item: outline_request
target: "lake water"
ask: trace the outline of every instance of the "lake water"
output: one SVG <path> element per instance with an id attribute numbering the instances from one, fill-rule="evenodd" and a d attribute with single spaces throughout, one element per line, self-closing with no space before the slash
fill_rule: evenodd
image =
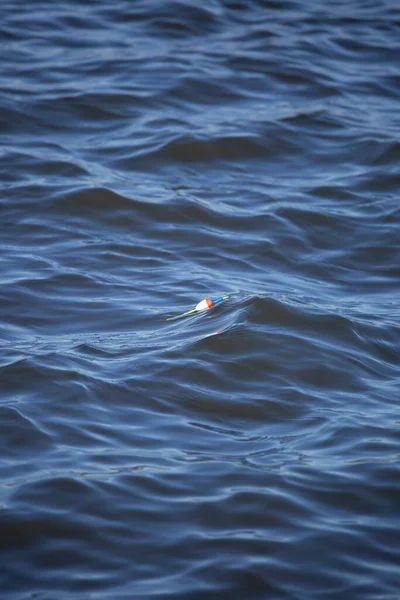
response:
<path id="1" fill-rule="evenodd" d="M 400 592 L 400 307 L 400 9 L 397 0 L 268 1 L 242 0 L 178 1 L 144 0 L 4 2 L 1 20 L 0 373 L 0 596 L 2 600 L 220 600 L 398 600 Z M 192 309 L 201 299 L 228 294 L 230 299 L 212 310 L 170 321 L 166 318 Z"/>

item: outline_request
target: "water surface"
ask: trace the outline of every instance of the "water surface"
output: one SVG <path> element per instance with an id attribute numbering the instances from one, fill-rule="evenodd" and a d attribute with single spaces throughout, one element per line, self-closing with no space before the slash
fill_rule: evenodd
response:
<path id="1" fill-rule="evenodd" d="M 5 0 L 1 19 L 0 374 L 0 595 L 2 599 L 180 599 L 395 600 L 399 592 L 400 420 L 399 416 L 400 282 L 399 172 L 400 144 L 400 11 L 395 0 L 338 2 L 215 0 L 200 4 L 188 1 L 37 1 L 35 5 Z M 203 298 L 226 294 L 231 298 L 213 311 L 167 323 L 166 317 L 189 310 Z"/>

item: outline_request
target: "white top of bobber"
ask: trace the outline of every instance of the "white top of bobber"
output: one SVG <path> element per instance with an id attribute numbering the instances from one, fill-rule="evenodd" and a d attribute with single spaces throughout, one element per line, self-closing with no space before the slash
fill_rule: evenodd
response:
<path id="1" fill-rule="evenodd" d="M 197 304 L 195 308 L 196 311 L 202 311 L 211 308 L 213 305 L 213 303 L 211 299 L 210 298 L 206 298 Z"/>

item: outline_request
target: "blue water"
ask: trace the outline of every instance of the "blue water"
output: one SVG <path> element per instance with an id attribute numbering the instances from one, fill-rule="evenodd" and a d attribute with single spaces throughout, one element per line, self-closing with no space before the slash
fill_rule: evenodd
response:
<path id="1" fill-rule="evenodd" d="M 0 600 L 154 599 L 211 600 L 397 600 L 400 592 L 400 369 L 400 170 L 400 10 L 396 0 L 302 1 L 213 0 L 200 4 L 190 1 L 107 0 L 24 3 L 6 0 L 2 4 L 0 78 Z M 167 317 L 192 309 L 202 298 L 230 297 L 216 309 L 170 322 Z"/>

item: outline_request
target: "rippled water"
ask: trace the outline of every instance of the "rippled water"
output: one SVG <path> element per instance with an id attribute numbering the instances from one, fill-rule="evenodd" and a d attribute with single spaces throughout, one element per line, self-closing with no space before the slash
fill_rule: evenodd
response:
<path id="1" fill-rule="evenodd" d="M 18 2 L 2 2 L 1 63 L 0 446 L 0 597 L 6 599 L 285 599 L 396 600 L 400 591 L 400 419 L 399 415 L 400 285 L 399 169 L 400 147 L 400 11 L 397 1 L 181 1 Z M 229 300 L 214 310 L 172 322 L 165 318 L 189 310 L 203 298 L 229 294 Z"/>

